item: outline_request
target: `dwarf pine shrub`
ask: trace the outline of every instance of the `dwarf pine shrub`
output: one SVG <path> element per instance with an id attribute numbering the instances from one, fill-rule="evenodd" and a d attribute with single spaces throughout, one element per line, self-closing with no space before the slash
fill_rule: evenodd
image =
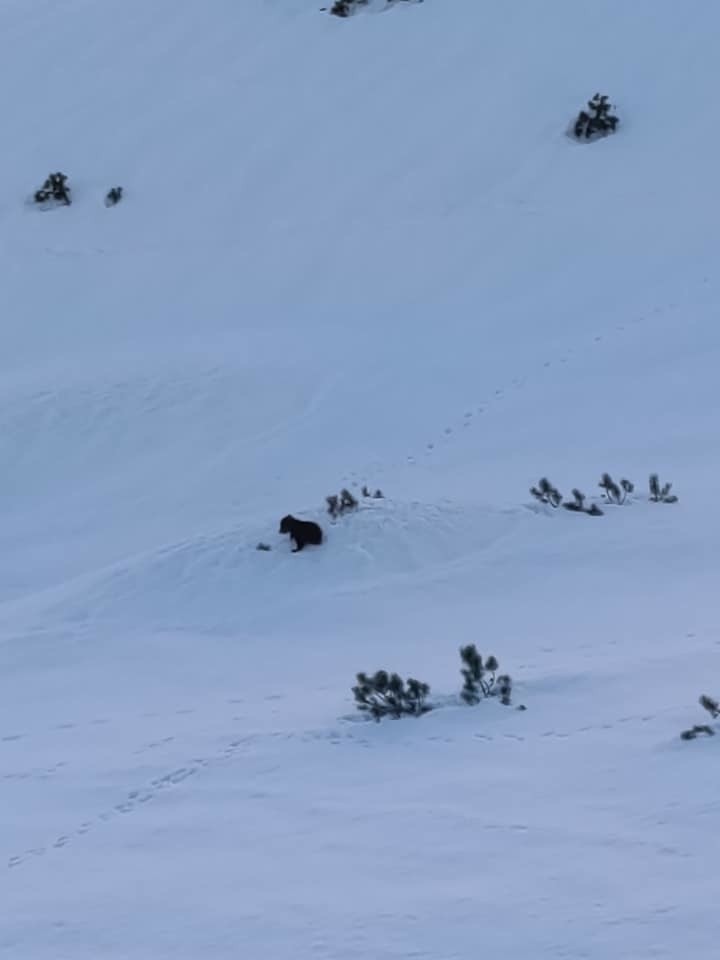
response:
<path id="1" fill-rule="evenodd" d="M 357 683 L 352 689 L 358 709 L 369 714 L 373 719 L 379 722 L 383 717 L 420 716 L 433 709 L 426 701 L 430 693 L 430 686 L 410 677 L 405 683 L 398 674 L 381 670 L 370 676 L 364 673 L 357 673 Z"/>
<path id="2" fill-rule="evenodd" d="M 475 705 L 482 699 L 492 696 L 499 696 L 503 705 L 509 705 L 511 701 L 512 683 L 511 678 L 507 675 L 495 676 L 500 665 L 493 655 L 487 657 L 484 663 L 474 643 L 460 648 L 461 665 L 461 674 L 463 678 L 463 687 L 461 691 L 461 697 L 466 704 Z"/>
<path id="3" fill-rule="evenodd" d="M 546 477 L 542 477 L 536 486 L 530 487 L 530 493 L 540 502 L 544 504 L 548 504 L 555 509 L 562 503 L 562 496 Z"/>
<path id="4" fill-rule="evenodd" d="M 585 503 L 586 498 L 584 494 L 575 487 L 572 491 L 573 501 L 566 501 L 562 504 L 565 509 L 572 512 L 580 512 L 585 513 L 591 516 L 603 516 L 603 511 L 593 502 L 589 507 Z"/>
<path id="5" fill-rule="evenodd" d="M 701 735 L 713 736 L 716 732 L 710 724 L 696 724 L 691 728 L 686 730 L 681 733 L 682 740 L 692 740 Z M 710 715 L 713 720 L 717 720 L 720 716 L 720 703 L 713 698 L 707 695 L 701 695 L 699 698 L 699 703 Z"/>
<path id="6" fill-rule="evenodd" d="M 608 96 L 597 93 L 587 102 L 587 109 L 579 112 L 573 127 L 574 136 L 578 139 L 591 140 L 615 132 L 620 119 L 615 115 L 610 113 L 611 107 Z"/>
<path id="7" fill-rule="evenodd" d="M 678 497 L 671 493 L 672 483 L 666 483 L 661 485 L 658 474 L 651 474 L 649 478 L 649 489 L 650 493 L 649 498 L 651 502 L 660 502 L 670 504 L 678 502 Z"/>
<path id="8" fill-rule="evenodd" d="M 70 189 L 67 176 L 61 172 L 50 173 L 41 188 L 35 191 L 34 197 L 35 202 L 39 204 L 45 204 L 52 200 L 59 204 L 63 204 L 69 206 L 71 202 Z"/>
<path id="9" fill-rule="evenodd" d="M 349 511 L 357 509 L 359 505 L 358 501 L 348 489 L 343 488 L 338 495 L 331 495 L 326 497 L 327 512 L 333 519 Z"/>
<path id="10" fill-rule="evenodd" d="M 628 496 L 634 492 L 634 484 L 623 477 L 618 485 L 608 473 L 603 473 L 599 485 L 607 502 L 618 505 L 622 505 L 626 500 Z"/>

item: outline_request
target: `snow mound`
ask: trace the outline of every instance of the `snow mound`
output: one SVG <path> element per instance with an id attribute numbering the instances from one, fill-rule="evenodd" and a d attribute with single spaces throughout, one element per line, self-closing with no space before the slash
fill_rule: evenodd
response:
<path id="1" fill-rule="evenodd" d="M 451 570 L 453 566 L 492 549 L 495 544 L 511 535 L 526 516 L 524 511 L 499 511 L 472 505 L 377 500 L 363 503 L 359 509 L 332 522 L 322 513 L 303 512 L 297 515 L 320 522 L 325 532 L 325 544 L 293 555 L 289 539 L 277 533 L 279 516 L 262 525 L 248 524 L 229 530 L 199 535 L 126 560 L 92 575 L 82 577 L 32 598 L 32 605 L 41 604 L 42 616 L 60 624 L 81 628 L 83 624 L 137 631 L 160 630 L 211 632 L 245 631 L 259 621 L 280 622 L 293 612 L 310 610 L 332 598 L 424 579 L 431 581 Z M 261 541 L 272 547 L 267 553 L 256 548 Z"/>

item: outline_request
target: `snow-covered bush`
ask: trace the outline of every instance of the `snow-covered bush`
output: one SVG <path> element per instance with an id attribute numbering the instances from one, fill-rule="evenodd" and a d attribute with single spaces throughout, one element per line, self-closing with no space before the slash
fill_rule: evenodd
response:
<path id="1" fill-rule="evenodd" d="M 405 683 L 397 673 L 389 674 L 381 669 L 372 676 L 361 673 L 357 674 L 357 684 L 352 689 L 358 709 L 369 714 L 377 721 L 387 716 L 398 718 L 402 716 L 419 716 L 430 711 L 432 707 L 425 702 L 431 690 L 430 686 L 410 677 Z"/>
<path id="2" fill-rule="evenodd" d="M 563 497 L 547 478 L 543 477 L 536 486 L 531 487 L 530 492 L 540 503 L 556 508 L 562 506 L 568 511 L 602 517 L 603 511 L 594 503 L 587 507 L 585 495 L 577 488 L 572 489 L 572 498 L 564 502 Z M 619 483 L 615 482 L 609 473 L 603 473 L 598 485 L 603 492 L 602 498 L 604 503 L 615 505 L 624 505 L 635 491 L 634 483 L 625 478 L 621 478 Z M 661 484 L 657 474 L 652 474 L 649 479 L 650 501 L 672 504 L 678 501 L 677 496 L 671 493 L 672 483 Z"/>
<path id="3" fill-rule="evenodd" d="M 499 696 L 501 701 L 505 705 L 510 705 L 511 700 L 512 684 L 511 678 L 507 675 L 495 676 L 499 666 L 497 659 L 491 655 L 484 662 L 475 645 L 471 644 L 460 648 L 460 654 L 462 663 L 461 672 L 464 681 L 461 696 L 465 704 L 474 705 L 479 703 L 481 699 L 493 696 Z"/>
<path id="4" fill-rule="evenodd" d="M 547 504 L 554 508 L 559 507 L 562 502 L 562 496 L 546 477 L 540 479 L 537 486 L 530 487 L 530 492 L 540 503 Z"/>
<path id="5" fill-rule="evenodd" d="M 623 504 L 626 500 L 628 496 L 634 492 L 634 484 L 628 480 L 623 478 L 618 485 L 607 472 L 603 474 L 598 485 L 603 490 L 603 494 L 608 503 L 619 505 Z"/>
<path id="6" fill-rule="evenodd" d="M 357 509 L 359 504 L 356 498 L 344 487 L 338 495 L 333 495 L 326 497 L 327 511 L 332 518 L 340 516 L 349 511 Z"/>
<path id="7" fill-rule="evenodd" d="M 348 17 L 360 7 L 367 6 L 369 0 L 335 0 L 330 10 L 330 14 L 340 17 Z"/>
<path id="8" fill-rule="evenodd" d="M 611 106 L 608 102 L 607 96 L 596 93 L 592 99 L 587 102 L 588 110 L 581 110 L 578 115 L 573 128 L 574 136 L 578 139 L 588 140 L 606 136 L 616 130 L 619 120 L 617 116 L 610 113 Z"/>
<path id="9" fill-rule="evenodd" d="M 108 207 L 116 205 L 122 199 L 123 193 L 123 188 L 119 186 L 110 189 L 106 195 L 105 200 L 105 205 Z"/>
<path id="10" fill-rule="evenodd" d="M 660 502 L 668 504 L 677 503 L 678 497 L 670 492 L 672 487 L 672 483 L 667 483 L 661 486 L 658 474 L 652 474 L 649 479 L 650 499 L 651 502 Z"/>
<path id="11" fill-rule="evenodd" d="M 336 0 L 329 9 L 330 14 L 343 18 L 348 17 L 357 12 L 360 8 L 367 7 L 372 5 L 372 0 Z M 409 2 L 420 3 L 424 0 L 376 0 L 379 6 L 389 7 L 400 2 Z"/>
<path id="12" fill-rule="evenodd" d="M 592 516 L 603 516 L 603 511 L 594 503 L 588 507 L 585 503 L 585 495 L 575 487 L 572 491 L 573 501 L 566 501 L 562 504 L 565 509 L 572 512 L 582 512 Z"/>
<path id="13" fill-rule="evenodd" d="M 691 728 L 682 732 L 681 738 L 685 740 L 691 740 L 702 734 L 713 736 L 716 732 L 710 724 L 703 724 L 701 725 L 695 725 Z M 720 704 L 714 699 L 707 695 L 701 695 L 699 699 L 700 705 L 709 713 L 713 720 L 717 720 L 720 716 Z"/>
<path id="14" fill-rule="evenodd" d="M 70 190 L 67 176 L 60 172 L 50 173 L 43 185 L 39 190 L 35 191 L 34 198 L 35 202 L 39 204 L 45 204 L 52 200 L 59 204 L 71 205 Z"/>

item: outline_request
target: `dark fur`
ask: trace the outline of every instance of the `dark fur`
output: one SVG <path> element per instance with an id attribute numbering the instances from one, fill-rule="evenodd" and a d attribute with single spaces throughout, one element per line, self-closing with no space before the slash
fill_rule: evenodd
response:
<path id="1" fill-rule="evenodd" d="M 299 520 L 290 515 L 286 515 L 280 522 L 279 532 L 283 534 L 289 534 L 296 545 L 292 552 L 300 552 L 307 544 L 316 545 L 320 545 L 323 541 L 323 536 L 321 527 L 316 522 Z"/>

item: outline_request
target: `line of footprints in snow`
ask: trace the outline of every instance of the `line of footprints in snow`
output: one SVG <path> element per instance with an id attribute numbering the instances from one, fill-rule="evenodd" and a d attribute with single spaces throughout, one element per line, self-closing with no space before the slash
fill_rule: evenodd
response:
<path id="1" fill-rule="evenodd" d="M 27 848 L 21 853 L 10 856 L 6 861 L 6 868 L 11 869 L 64 848 L 76 840 L 114 820 L 137 811 L 163 793 L 184 783 L 205 769 L 231 761 L 244 752 L 250 752 L 257 744 L 291 740 L 301 743 L 317 743 L 321 740 L 330 746 L 352 743 L 361 748 L 372 748 L 373 742 L 362 734 L 362 719 L 354 715 L 342 718 L 344 722 L 341 728 L 297 731 L 281 731 L 232 737 L 210 755 L 192 757 L 186 763 L 154 777 L 141 786 L 127 791 L 119 802 L 84 820 L 76 827 L 58 836 L 51 842 Z M 657 720 L 657 715 L 636 714 L 622 717 L 611 723 L 587 724 L 568 730 L 540 730 L 528 736 L 504 731 L 494 735 L 474 732 L 467 734 L 472 739 L 482 741 L 501 740 L 523 742 L 528 739 L 569 738 L 632 723 L 649 723 Z M 0 779 L 5 781 L 38 779 L 46 780 L 69 766 L 67 761 L 59 761 L 46 768 L 3 774 Z M 83 723 L 61 723 L 42 733 L 68 733 L 111 723 L 110 719 L 105 718 Z M 148 742 L 130 752 L 133 757 L 168 747 L 179 738 L 166 736 Z M 196 708 L 184 708 L 167 714 L 145 713 L 134 719 L 149 718 L 171 720 L 179 716 L 197 714 Z M 0 737 L 0 743 L 25 739 L 23 734 Z M 432 735 L 427 740 L 452 742 L 456 738 Z M 242 703 L 242 699 L 232 699 L 225 702 L 232 707 Z M 244 723 L 244 717 L 233 715 L 230 720 Z M 128 717 L 118 717 L 116 722 L 126 724 Z M 277 700 L 278 696 L 270 696 L 267 700 Z"/>
<path id="2" fill-rule="evenodd" d="M 176 767 L 166 773 L 153 778 L 142 787 L 128 791 L 122 800 L 96 815 L 85 820 L 72 830 L 57 837 L 51 843 L 28 848 L 20 854 L 10 856 L 6 863 L 8 869 L 19 866 L 26 861 L 63 848 L 73 841 L 119 816 L 127 815 L 155 798 L 158 794 L 182 783 L 206 767 L 232 758 L 245 746 L 258 739 L 253 735 L 231 740 L 221 749 L 211 756 L 193 758 L 183 766 Z M 1 781 L 47 780 L 70 765 L 65 761 L 60 761 L 46 767 L 28 770 L 7 772 L 0 775 Z M 41 732 L 29 735 L 31 739 L 50 734 L 66 734 L 107 725 L 113 722 L 110 718 L 98 718 L 91 721 L 81 723 L 63 722 Z M 176 736 L 165 736 L 148 742 L 131 752 L 132 756 L 137 756 L 166 747 L 176 740 Z M 169 714 L 144 713 L 132 719 L 141 721 L 147 719 L 167 719 L 195 714 L 196 708 L 184 708 L 173 711 Z M 21 741 L 26 738 L 26 734 L 12 734 L 0 737 L 0 745 Z M 231 706 L 242 702 L 238 698 L 226 701 Z M 117 718 L 117 722 L 128 722 L 126 718 Z M 239 721 L 244 718 L 238 716 L 231 718 Z"/>
<path id="3" fill-rule="evenodd" d="M 491 411 L 510 391 L 524 388 L 533 373 L 529 372 L 513 379 L 510 383 L 496 388 L 488 398 L 477 404 L 474 408 L 466 410 L 461 418 L 454 423 L 445 427 L 441 436 L 427 442 L 421 455 L 413 454 L 407 455 L 404 461 L 388 462 L 374 462 L 363 471 L 351 471 L 344 481 L 357 485 L 361 482 L 361 478 L 367 475 L 380 476 L 387 470 L 394 471 L 402 467 L 414 466 L 421 460 L 432 456 L 435 450 L 455 437 L 461 431 L 472 426 L 478 416 Z M 672 303 L 665 308 L 656 307 L 622 323 L 617 323 L 612 330 L 616 334 L 655 319 L 669 311 L 674 311 L 678 304 Z M 554 360 L 546 360 L 535 370 L 535 374 L 551 367 L 556 363 L 566 365 L 576 353 L 575 349 L 568 347 L 561 356 Z M 603 342 L 604 336 L 599 334 L 578 348 L 582 352 Z"/>

